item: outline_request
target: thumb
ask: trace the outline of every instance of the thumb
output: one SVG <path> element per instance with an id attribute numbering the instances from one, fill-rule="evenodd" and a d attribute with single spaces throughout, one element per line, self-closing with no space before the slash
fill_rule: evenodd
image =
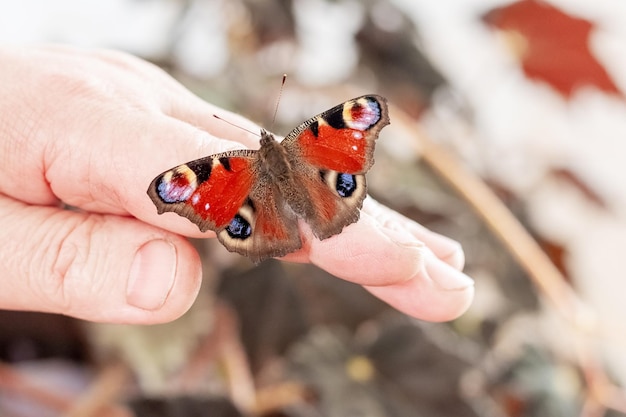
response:
<path id="1" fill-rule="evenodd" d="M 201 279 L 200 260 L 194 248 L 183 238 L 131 218 L 71 211 L 54 207 L 30 206 L 0 195 L 0 261 L 1 275 L 0 308 L 58 313 L 93 321 L 149 324 L 170 321 L 182 315 L 191 305 L 199 290 Z"/>

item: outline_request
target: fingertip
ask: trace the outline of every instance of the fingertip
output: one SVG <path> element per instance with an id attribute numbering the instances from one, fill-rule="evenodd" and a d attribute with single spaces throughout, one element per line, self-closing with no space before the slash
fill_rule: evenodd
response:
<path id="1" fill-rule="evenodd" d="M 402 215 L 379 203 L 372 198 L 368 196 L 364 202 L 363 210 L 374 218 L 383 226 L 392 229 L 404 231 L 425 244 L 436 256 L 455 268 L 459 270 L 463 269 L 465 258 L 463 250 L 459 242 L 448 237 L 432 231 L 412 220 Z"/>
<path id="2" fill-rule="evenodd" d="M 475 287 L 473 279 L 448 263 L 432 255 L 430 255 L 425 263 L 425 272 L 433 283 L 442 290 L 447 291 L 457 291 Z"/>
<path id="3" fill-rule="evenodd" d="M 456 319 L 470 307 L 474 297 L 474 283 L 471 278 L 444 262 L 434 257 L 430 257 L 426 260 L 424 269 L 411 279 L 407 281 L 387 286 L 367 286 L 366 289 L 400 311 L 415 318 L 435 322 L 441 322 Z"/>
<path id="4" fill-rule="evenodd" d="M 464 269 L 465 263 L 465 254 L 463 248 L 458 242 L 455 249 L 447 255 L 443 255 L 441 258 L 442 260 L 454 268 L 460 271 Z"/>
<path id="5" fill-rule="evenodd" d="M 141 324 L 154 324 L 172 321 L 185 313 L 192 305 L 200 288 L 202 277 L 201 261 L 197 252 L 187 240 L 175 235 L 168 235 L 143 243 L 137 251 L 134 258 L 129 272 L 126 290 L 126 301 L 128 310 L 133 312 L 125 317 L 114 318 L 113 321 L 131 322 Z"/>
<path id="6" fill-rule="evenodd" d="M 449 265 L 458 270 L 462 270 L 465 263 L 465 255 L 462 247 L 460 243 L 452 239 L 434 232 L 428 231 L 428 235 L 427 242 L 428 246 L 437 257 Z"/>

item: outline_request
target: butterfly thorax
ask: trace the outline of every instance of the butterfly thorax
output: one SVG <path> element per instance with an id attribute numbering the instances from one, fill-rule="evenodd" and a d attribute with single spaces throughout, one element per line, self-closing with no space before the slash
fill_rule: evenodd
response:
<path id="1" fill-rule="evenodd" d="M 258 156 L 260 164 L 259 168 L 276 182 L 281 183 L 289 181 L 292 176 L 292 170 L 291 163 L 288 157 L 286 149 L 276 140 L 272 134 L 264 130 L 261 131 L 260 147 Z"/>
<path id="2" fill-rule="evenodd" d="M 294 168 L 292 165 L 292 159 L 288 153 L 287 148 L 277 141 L 273 135 L 265 130 L 261 130 L 260 148 L 258 155 L 259 170 L 262 171 L 261 176 L 265 176 L 272 179 L 271 184 L 277 187 L 281 195 L 289 206 L 301 217 L 309 214 L 309 197 L 306 189 L 298 185 L 294 176 Z"/>

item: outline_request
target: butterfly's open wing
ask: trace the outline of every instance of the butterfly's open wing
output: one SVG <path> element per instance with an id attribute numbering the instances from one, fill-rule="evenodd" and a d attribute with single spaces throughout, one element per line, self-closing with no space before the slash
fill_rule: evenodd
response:
<path id="1" fill-rule="evenodd" d="M 213 230 L 217 232 L 229 224 L 248 196 L 254 179 L 253 173 L 250 169 L 254 161 L 255 151 L 232 151 L 214 155 L 196 160 L 180 165 L 165 172 L 156 177 L 150 185 L 147 192 L 160 214 L 170 211 L 187 218 L 198 226 L 201 231 Z"/>
<path id="2" fill-rule="evenodd" d="M 227 249 L 249 257 L 254 261 L 259 261 L 269 257 L 282 256 L 299 248 L 301 243 L 297 230 L 297 218 L 282 201 L 280 194 L 276 192 L 274 184 L 267 183 L 267 179 L 260 178 L 258 174 L 256 151 L 250 150 L 237 150 L 214 155 L 183 164 L 165 172 L 156 177 L 149 186 L 148 193 L 159 213 L 170 211 L 187 218 L 198 226 L 201 231 L 211 230 L 215 231 L 219 240 Z"/>
<path id="3" fill-rule="evenodd" d="M 304 215 L 305 219 L 317 237 L 323 239 L 341 232 L 344 227 L 358 220 L 361 207 L 367 191 L 365 174 L 373 164 L 375 143 L 381 129 L 389 123 L 388 109 L 386 101 L 383 97 L 376 95 L 366 95 L 345 102 L 303 123 L 288 135 L 282 142 L 291 158 L 296 182 L 307 190 L 312 204 Z"/>

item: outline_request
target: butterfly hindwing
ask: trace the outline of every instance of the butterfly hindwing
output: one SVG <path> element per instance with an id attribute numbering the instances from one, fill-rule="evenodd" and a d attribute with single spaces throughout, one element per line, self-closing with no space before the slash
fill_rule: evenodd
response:
<path id="1" fill-rule="evenodd" d="M 285 202 L 274 184 L 269 183 L 266 178 L 259 177 L 253 186 L 249 197 L 238 211 L 230 225 L 222 230 L 218 231 L 217 236 L 221 243 L 229 249 L 249 257 L 252 261 L 257 262 L 270 257 L 278 257 L 283 256 L 300 248 L 301 242 L 297 224 L 297 217 Z"/>
<path id="2" fill-rule="evenodd" d="M 296 181 L 308 191 L 312 207 L 304 217 L 318 238 L 323 239 L 338 233 L 346 226 L 359 219 L 359 211 L 367 191 L 365 175 L 373 163 L 375 142 L 381 129 L 389 123 L 388 109 L 385 98 L 375 95 L 366 95 L 347 101 L 305 122 L 289 134 L 282 143 L 293 158 L 292 164 Z"/>

